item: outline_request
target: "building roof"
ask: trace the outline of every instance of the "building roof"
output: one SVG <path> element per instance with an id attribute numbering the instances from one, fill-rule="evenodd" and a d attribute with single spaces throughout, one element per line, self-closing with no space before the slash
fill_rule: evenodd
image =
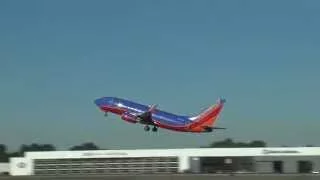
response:
<path id="1" fill-rule="evenodd" d="M 179 156 L 200 157 L 213 156 L 211 157 L 242 156 L 320 156 L 320 147 L 267 147 L 265 148 L 194 148 L 172 149 L 146 149 L 124 150 L 101 150 L 79 151 L 62 151 L 30 152 L 26 152 L 25 155 L 27 158 L 34 159 L 43 159 L 78 158 L 105 158 L 128 157 L 156 157 Z"/>

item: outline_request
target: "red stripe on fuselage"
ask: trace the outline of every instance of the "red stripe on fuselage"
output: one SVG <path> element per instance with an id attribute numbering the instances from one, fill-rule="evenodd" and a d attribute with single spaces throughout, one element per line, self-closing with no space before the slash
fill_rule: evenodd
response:
<path id="1" fill-rule="evenodd" d="M 123 114 L 123 113 L 127 111 L 125 109 L 112 107 L 106 106 L 101 106 L 100 109 L 105 112 L 109 112 L 119 115 Z"/>

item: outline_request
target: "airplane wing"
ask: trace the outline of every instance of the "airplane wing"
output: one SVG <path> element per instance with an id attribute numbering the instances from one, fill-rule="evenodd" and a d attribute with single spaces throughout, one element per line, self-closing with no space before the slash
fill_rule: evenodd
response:
<path id="1" fill-rule="evenodd" d="M 141 122 L 142 123 L 154 124 L 153 120 L 152 119 L 152 114 L 156 109 L 157 105 L 153 104 L 155 105 L 151 105 L 148 111 L 142 113 L 138 115 L 137 116 L 137 120 Z"/>

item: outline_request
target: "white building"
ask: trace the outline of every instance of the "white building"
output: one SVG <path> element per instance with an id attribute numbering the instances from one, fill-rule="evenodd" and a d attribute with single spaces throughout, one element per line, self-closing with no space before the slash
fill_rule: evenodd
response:
<path id="1" fill-rule="evenodd" d="M 143 173 L 181 173 L 187 171 L 195 173 L 242 171 L 258 173 L 307 173 L 320 170 L 320 147 L 298 147 L 296 148 L 206 148 L 184 149 L 150 149 L 128 150 L 106 150 L 84 151 L 59 151 L 37 152 L 29 152 L 25 153 L 25 157 L 10 159 L 10 175 L 16 176 L 19 175 L 47 175 L 88 174 Z"/>
<path id="2" fill-rule="evenodd" d="M 9 163 L 0 163 L 0 174 L 7 173 L 9 172 Z"/>

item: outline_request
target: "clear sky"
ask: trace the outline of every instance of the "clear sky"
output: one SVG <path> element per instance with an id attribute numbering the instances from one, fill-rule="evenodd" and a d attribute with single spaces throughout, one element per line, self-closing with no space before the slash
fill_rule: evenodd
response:
<path id="1" fill-rule="evenodd" d="M 51 143 L 62 149 L 84 142 L 91 141 L 104 148 L 159 148 L 198 147 L 229 137 L 238 141 L 265 140 L 271 146 L 289 145 L 296 146 L 309 144 L 320 145 L 320 116 L 319 112 L 320 72 L 320 2 L 316 0 L 270 0 L 266 1 L 248 0 L 237 1 L 219 0 L 135 0 L 85 1 L 81 0 L 33 1 L 17 1 L 1 0 L 0 7 L 0 142 L 8 145 L 10 149 L 17 149 L 20 144 L 41 143 Z M 126 98 L 145 104 L 158 104 L 161 109 L 180 114 L 194 114 L 214 103 L 219 96 L 227 98 L 227 103 L 217 125 L 229 129 L 209 134 L 186 134 L 161 130 L 157 133 L 145 132 L 142 126 L 130 124 L 122 121 L 116 116 L 105 118 L 93 103 L 94 99 L 103 96 L 114 96 Z"/>

